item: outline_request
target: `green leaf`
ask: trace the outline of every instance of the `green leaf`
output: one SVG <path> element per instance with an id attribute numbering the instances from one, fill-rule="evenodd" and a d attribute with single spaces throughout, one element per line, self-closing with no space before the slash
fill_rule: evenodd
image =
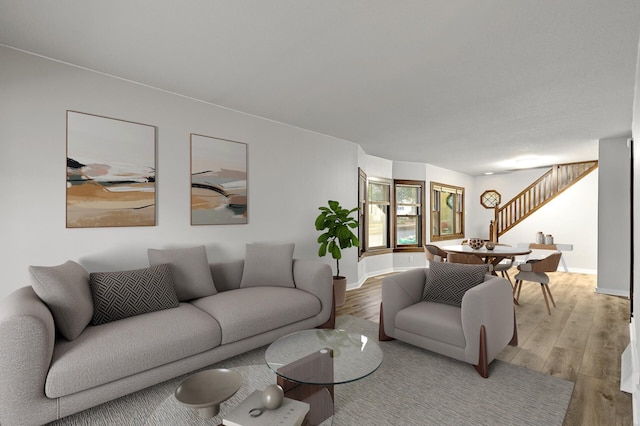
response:
<path id="1" fill-rule="evenodd" d="M 336 211 L 341 208 L 338 202 L 337 201 L 329 200 L 328 204 L 331 209 L 331 210 Z"/>
<path id="2" fill-rule="evenodd" d="M 322 243 L 320 247 L 318 252 L 318 256 L 321 257 L 325 256 L 327 252 L 327 243 L 325 242 L 326 243 Z"/>
<path id="3" fill-rule="evenodd" d="M 317 240 L 318 243 L 326 243 L 329 237 L 329 235 L 328 233 L 324 233 L 320 235 Z"/>
<path id="4" fill-rule="evenodd" d="M 334 245 L 332 252 L 332 257 L 335 259 L 341 259 L 341 252 L 340 248 L 336 245 Z"/>

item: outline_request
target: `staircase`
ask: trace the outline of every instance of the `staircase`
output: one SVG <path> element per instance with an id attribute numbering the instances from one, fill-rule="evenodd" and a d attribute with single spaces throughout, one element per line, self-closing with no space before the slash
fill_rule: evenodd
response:
<path id="1" fill-rule="evenodd" d="M 553 165 L 551 169 L 504 205 L 495 207 L 495 218 L 490 230 L 491 239 L 497 242 L 500 237 L 571 186 L 598 167 L 598 161 Z"/>

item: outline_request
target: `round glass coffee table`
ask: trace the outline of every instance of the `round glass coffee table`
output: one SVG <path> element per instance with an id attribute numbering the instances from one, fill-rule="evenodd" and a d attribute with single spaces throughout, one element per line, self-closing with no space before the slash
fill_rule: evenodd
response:
<path id="1" fill-rule="evenodd" d="M 313 329 L 290 334 L 277 340 L 268 347 L 265 354 L 265 360 L 270 369 L 276 373 L 278 384 L 283 387 L 286 397 L 310 403 L 310 411 L 307 419 L 309 425 L 317 425 L 334 415 L 334 385 L 347 383 L 359 380 L 375 372 L 382 363 L 383 353 L 378 344 L 367 336 L 338 329 Z"/>

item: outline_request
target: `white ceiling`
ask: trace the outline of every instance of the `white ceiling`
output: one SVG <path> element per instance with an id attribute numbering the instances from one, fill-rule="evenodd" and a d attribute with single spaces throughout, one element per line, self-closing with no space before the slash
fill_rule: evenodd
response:
<path id="1" fill-rule="evenodd" d="M 205 1 L 135 0 L 81 1 L 0 0 L 0 40 L 1 44 L 215 104 L 358 143 L 369 154 L 395 160 L 424 162 L 474 175 L 489 171 L 509 170 L 525 164 L 506 161 L 529 156 L 538 158 L 536 165 L 597 159 L 597 139 L 630 134 L 640 23 L 640 2 L 636 0 L 400 0 L 213 0 Z"/>

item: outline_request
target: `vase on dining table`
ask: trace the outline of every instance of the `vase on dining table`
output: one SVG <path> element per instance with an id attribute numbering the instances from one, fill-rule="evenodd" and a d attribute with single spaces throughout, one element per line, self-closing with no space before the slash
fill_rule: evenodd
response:
<path id="1" fill-rule="evenodd" d="M 481 249 L 484 245 L 484 240 L 480 238 L 470 238 L 468 243 L 471 248 L 475 250 L 477 250 Z"/>

